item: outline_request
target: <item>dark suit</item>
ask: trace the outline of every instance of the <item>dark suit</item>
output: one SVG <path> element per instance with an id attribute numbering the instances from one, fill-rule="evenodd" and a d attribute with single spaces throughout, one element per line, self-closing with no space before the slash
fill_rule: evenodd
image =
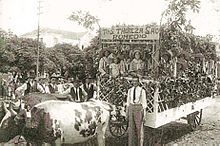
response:
<path id="1" fill-rule="evenodd" d="M 87 95 L 87 100 L 91 99 L 92 97 L 93 99 L 94 91 L 95 91 L 94 86 L 93 84 L 90 84 L 90 86 L 85 84 L 83 84 L 83 89 L 86 91 Z"/>
<path id="2" fill-rule="evenodd" d="M 37 83 L 36 82 L 31 86 L 30 82 L 29 81 L 25 84 L 27 84 L 27 88 L 24 93 L 24 95 L 26 95 L 30 93 L 36 92 L 40 92 L 39 91 L 37 88 Z"/>
<path id="3" fill-rule="evenodd" d="M 54 88 L 50 83 L 49 86 L 48 86 L 51 94 L 52 93 L 56 93 L 54 92 L 58 91 L 57 85 L 56 84 Z"/>
<path id="4" fill-rule="evenodd" d="M 78 93 L 79 91 L 78 95 L 77 92 L 76 94 L 75 87 L 72 87 L 70 93 L 71 96 L 73 101 L 83 102 L 84 101 L 83 97 L 83 93 L 81 88 L 78 87 L 77 90 Z"/>

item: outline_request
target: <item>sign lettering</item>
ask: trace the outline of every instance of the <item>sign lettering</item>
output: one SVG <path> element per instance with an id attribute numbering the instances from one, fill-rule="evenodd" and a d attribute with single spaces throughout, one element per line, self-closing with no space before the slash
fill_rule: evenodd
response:
<path id="1" fill-rule="evenodd" d="M 159 28 L 155 27 L 143 26 L 116 26 L 118 27 L 108 28 L 102 28 L 101 31 L 101 39 L 106 40 L 114 40 L 112 41 L 121 40 L 158 40 L 159 38 Z"/>

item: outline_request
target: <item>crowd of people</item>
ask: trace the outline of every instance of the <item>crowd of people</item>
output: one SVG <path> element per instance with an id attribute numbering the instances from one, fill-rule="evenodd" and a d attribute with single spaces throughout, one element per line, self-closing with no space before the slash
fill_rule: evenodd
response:
<path id="1" fill-rule="evenodd" d="M 100 58 L 99 63 L 98 70 L 100 74 L 100 77 L 105 77 L 116 78 L 122 76 L 127 76 L 131 75 L 135 78 L 132 82 L 133 87 L 128 90 L 127 101 L 127 112 L 129 119 L 129 127 L 135 131 L 129 131 L 129 135 L 130 139 L 129 141 L 129 145 L 143 145 L 143 109 L 146 108 L 146 92 L 144 88 L 140 85 L 139 78 L 143 76 L 145 71 L 146 66 L 146 62 L 142 60 L 142 54 L 140 50 L 133 51 L 131 56 L 129 57 L 124 54 L 120 57 L 113 53 L 111 53 L 107 50 L 103 50 L 103 56 Z M 96 79 L 89 75 L 85 76 L 82 80 L 77 77 L 73 78 L 64 79 L 60 74 L 54 73 L 51 75 L 43 75 L 36 78 L 36 75 L 29 74 L 24 83 L 19 82 L 20 74 L 13 75 L 13 72 L 6 80 L 2 80 L 0 91 L 1 93 L 0 97 L 11 98 L 9 99 L 15 100 L 19 99 L 31 93 L 53 94 L 63 99 L 75 102 L 84 102 L 96 96 L 97 88 Z M 7 93 L 5 92 L 4 87 L 7 87 Z M 138 130 L 134 128 L 138 126 Z"/>
<path id="2" fill-rule="evenodd" d="M 99 61 L 99 65 L 98 69 L 101 75 L 99 76 L 104 77 L 116 78 L 120 76 L 127 76 L 131 75 L 132 76 L 136 76 L 140 77 L 143 76 L 146 71 L 146 63 L 142 59 L 143 56 L 142 55 L 141 51 L 139 50 L 138 49 L 131 52 L 132 55 L 126 54 L 126 52 L 121 53 L 120 56 L 116 53 L 111 53 L 108 49 L 104 49 L 103 52 L 101 59 Z"/>
<path id="3" fill-rule="evenodd" d="M 96 95 L 96 89 L 97 91 L 96 83 L 95 79 L 90 76 L 88 76 L 83 79 L 79 79 L 78 77 L 65 79 L 61 76 L 55 73 L 54 72 L 51 76 L 43 75 L 38 77 L 37 79 L 35 75 L 32 75 L 30 73 L 24 83 L 21 83 L 18 75 L 14 76 L 9 74 L 7 78 L 7 80 L 3 79 L 2 80 L 0 90 L 0 97 L 7 99 L 16 100 L 25 96 L 30 93 L 34 93 L 35 92 L 45 94 L 53 94 L 57 96 L 58 98 L 61 97 L 66 98 L 71 101 L 79 102 L 83 102 L 88 100 Z"/>
<path id="4" fill-rule="evenodd" d="M 92 95 L 96 93 L 96 80 L 94 76 L 87 75 L 83 79 L 75 77 L 76 78 L 62 78 L 60 74 L 59 76 L 56 72 L 49 76 L 42 76 L 38 77 L 38 81 L 36 81 L 36 75 L 32 75 L 30 74 L 26 77 L 22 77 L 21 73 L 16 72 L 8 72 L 9 76 L 7 80 L 1 80 L 0 87 L 0 97 L 3 97 L 13 99 L 24 96 L 32 92 L 37 92 L 49 94 L 53 94 L 66 95 L 70 94 L 72 96 L 71 100 L 75 100 L 74 93 L 78 92 L 80 97 L 80 101 L 85 101 L 94 96 Z M 99 61 L 98 70 L 100 77 L 105 77 L 116 78 L 122 76 L 128 76 L 130 75 L 138 77 L 142 77 L 146 71 L 146 66 L 147 62 L 143 60 L 143 55 L 140 49 L 128 52 L 131 54 L 129 54 L 125 51 L 119 52 L 121 53 L 109 51 L 108 49 L 104 48 L 102 52 L 102 55 Z M 77 90 L 73 90 L 72 86 L 80 89 Z M 86 84 L 92 84 L 91 89 L 87 89 L 91 86 Z M 93 89 L 95 91 L 89 91 Z"/>

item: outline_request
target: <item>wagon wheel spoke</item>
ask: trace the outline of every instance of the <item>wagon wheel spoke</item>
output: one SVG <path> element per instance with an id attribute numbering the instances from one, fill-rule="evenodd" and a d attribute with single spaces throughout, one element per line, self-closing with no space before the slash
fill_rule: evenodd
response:
<path id="1" fill-rule="evenodd" d="M 195 123 L 193 124 L 198 125 L 200 124 L 196 116 L 194 121 Z"/>
<path id="2" fill-rule="evenodd" d="M 190 126 L 191 129 L 194 130 L 198 129 L 201 123 L 202 114 L 202 110 L 195 112 L 187 116 L 187 121 Z"/>
<path id="3" fill-rule="evenodd" d="M 122 133 L 122 129 L 120 125 L 119 130 L 120 136 Z"/>
<path id="4" fill-rule="evenodd" d="M 197 115 L 196 114 L 195 121 L 197 125 L 200 125 L 201 121 L 200 122 L 200 117 Z"/>
<path id="5" fill-rule="evenodd" d="M 115 127 L 114 127 L 113 126 L 114 130 L 112 130 L 112 134 L 113 133 L 118 129 Z"/>
<path id="6" fill-rule="evenodd" d="M 119 135 L 118 136 L 119 130 L 120 129 L 117 125 L 117 132 L 116 130 L 118 137 Z"/>
<path id="7" fill-rule="evenodd" d="M 113 136 L 117 137 L 121 137 L 122 136 L 126 133 L 128 126 L 126 121 L 124 120 L 119 119 L 121 118 L 117 118 L 116 121 L 112 121 L 110 120 L 109 126 L 110 132 Z"/>
<path id="8" fill-rule="evenodd" d="M 125 125 L 123 125 L 122 128 L 124 131 L 127 131 L 127 126 Z"/>
<path id="9" fill-rule="evenodd" d="M 109 125 L 110 128 L 114 127 L 114 124 L 112 123 L 110 124 Z"/>

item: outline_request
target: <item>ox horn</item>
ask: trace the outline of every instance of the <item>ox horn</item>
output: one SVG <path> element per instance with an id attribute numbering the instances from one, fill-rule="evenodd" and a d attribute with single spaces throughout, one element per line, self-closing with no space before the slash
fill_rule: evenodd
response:
<path id="1" fill-rule="evenodd" d="M 10 114 L 10 112 L 7 108 L 7 104 L 3 101 L 2 103 L 3 109 L 4 109 L 6 114 L 5 115 L 1 121 L 0 123 L 0 127 L 2 127 L 2 124 L 5 120 Z"/>
<path id="2" fill-rule="evenodd" d="M 7 106 L 5 102 L 3 100 L 2 104 L 3 108 L 7 114 L 7 112 L 9 112 L 9 110 L 7 108 Z"/>
<path id="3" fill-rule="evenodd" d="M 12 102 L 10 102 L 9 105 L 9 111 L 10 111 L 12 115 L 17 115 L 17 111 L 16 113 L 12 107 Z"/>

